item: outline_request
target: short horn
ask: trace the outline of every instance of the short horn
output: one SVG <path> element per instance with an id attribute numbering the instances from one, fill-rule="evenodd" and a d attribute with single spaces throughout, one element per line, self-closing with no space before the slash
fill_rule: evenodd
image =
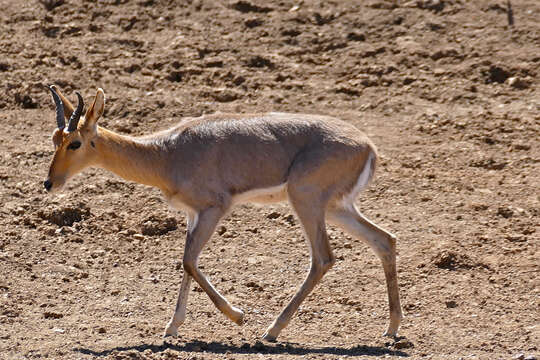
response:
<path id="1" fill-rule="evenodd" d="M 52 85 L 48 87 L 52 94 L 54 102 L 55 102 L 56 110 L 56 117 L 57 125 L 60 130 L 64 129 L 65 126 L 64 109 L 63 103 L 59 96 L 56 92 L 54 86 L 55 85 Z"/>
<path id="2" fill-rule="evenodd" d="M 76 109 L 73 113 L 69 120 L 67 132 L 71 132 L 77 129 L 78 123 L 80 119 L 84 106 L 84 102 L 82 97 L 80 93 L 76 91 L 76 94 L 78 98 L 78 104 Z"/>

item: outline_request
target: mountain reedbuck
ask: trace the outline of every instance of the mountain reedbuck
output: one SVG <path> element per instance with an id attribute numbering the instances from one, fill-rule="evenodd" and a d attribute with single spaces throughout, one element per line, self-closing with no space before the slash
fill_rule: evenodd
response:
<path id="1" fill-rule="evenodd" d="M 102 89 L 98 89 L 94 101 L 82 117 L 83 99 L 77 91 L 78 103 L 76 110 L 54 85 L 50 87 L 56 107 L 57 128 L 52 137 L 56 149 L 44 185 L 47 191 L 59 191 L 69 178 L 90 166 L 105 168 L 126 179 L 159 188 L 171 206 L 185 211 L 187 215 L 187 235 L 183 258 L 183 275 L 175 311 L 165 330 L 165 336 L 177 336 L 178 327 L 185 321 L 187 299 L 192 278 L 200 285 L 218 309 L 234 322 L 242 325 L 245 313 L 232 305 L 217 291 L 198 267 L 198 257 L 220 221 L 234 205 L 247 202 L 268 203 L 288 200 L 302 224 L 311 254 L 311 268 L 301 287 L 263 335 L 263 340 L 274 341 L 289 322 L 301 303 L 335 262 L 326 230 L 326 220 L 343 228 L 369 245 L 382 262 L 387 286 L 390 316 L 389 325 L 385 335 L 396 336 L 402 316 L 398 290 L 396 267 L 396 237 L 361 216 L 354 203 L 358 193 L 367 186 L 374 174 L 377 158 L 376 149 L 367 136 L 350 124 L 331 117 L 300 114 L 275 113 L 257 114 L 217 114 L 184 119 L 172 128 L 143 137 L 130 137 L 114 133 L 96 125 L 104 110 L 105 97 Z"/>

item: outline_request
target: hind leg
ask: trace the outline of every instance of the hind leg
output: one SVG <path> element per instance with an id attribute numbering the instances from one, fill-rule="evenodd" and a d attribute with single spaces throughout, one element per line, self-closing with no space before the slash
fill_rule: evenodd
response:
<path id="1" fill-rule="evenodd" d="M 399 296 L 396 265 L 396 240 L 395 236 L 371 222 L 362 215 L 352 203 L 351 205 L 337 208 L 329 208 L 327 211 L 327 218 L 330 222 L 343 228 L 352 235 L 360 238 L 366 242 L 373 250 L 382 262 L 386 281 L 389 304 L 390 318 L 390 322 L 387 330 L 384 335 L 389 336 L 396 336 L 402 317 L 402 313 Z"/>
<path id="2" fill-rule="evenodd" d="M 324 204 L 321 200 L 315 199 L 311 196 L 302 195 L 301 192 L 296 192 L 294 186 L 289 185 L 289 199 L 301 222 L 309 245 L 311 256 L 311 268 L 306 278 L 300 288 L 280 314 L 269 327 L 262 338 L 269 341 L 275 341 L 283 328 L 287 326 L 291 318 L 297 310 L 300 305 L 307 296 L 315 287 L 329 269 L 333 266 L 335 259 L 329 244 L 324 217 Z M 307 192 L 308 195 L 314 194 Z"/>

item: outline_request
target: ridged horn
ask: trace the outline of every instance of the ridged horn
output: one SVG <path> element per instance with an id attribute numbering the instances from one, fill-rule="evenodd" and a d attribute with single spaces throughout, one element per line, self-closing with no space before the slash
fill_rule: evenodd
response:
<path id="1" fill-rule="evenodd" d="M 82 114 L 82 113 L 84 106 L 84 102 L 82 97 L 80 93 L 76 91 L 76 94 L 78 98 L 78 104 L 76 109 L 73 113 L 69 120 L 67 132 L 71 132 L 77 129 L 78 123 Z"/>
<path id="2" fill-rule="evenodd" d="M 56 117 L 57 125 L 60 130 L 64 129 L 65 126 L 64 109 L 63 103 L 59 96 L 56 92 L 54 88 L 54 85 L 52 85 L 48 87 L 52 94 L 53 99 L 55 103 L 56 109 Z"/>

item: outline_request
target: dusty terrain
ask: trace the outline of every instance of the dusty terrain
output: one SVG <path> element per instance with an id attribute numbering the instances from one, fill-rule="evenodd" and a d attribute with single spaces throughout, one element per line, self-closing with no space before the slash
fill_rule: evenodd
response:
<path id="1" fill-rule="evenodd" d="M 0 359 L 124 359 L 383 358 L 483 359 L 536 358 L 540 356 L 539 227 L 540 209 L 540 1 L 512 0 L 514 26 L 509 26 L 506 2 L 453 0 L 279 1 L 56 0 L 38 1 L 0 0 L 0 121 Z M 398 235 L 400 289 L 405 316 L 398 340 L 381 337 L 388 318 L 384 277 L 380 263 L 366 245 L 335 228 L 329 229 L 338 260 L 275 344 L 259 342 L 259 337 L 296 290 L 307 272 L 309 258 L 299 225 L 287 205 L 238 207 L 223 223 L 202 256 L 201 265 L 219 290 L 246 313 L 246 324 L 240 328 L 226 319 L 195 284 L 188 303 L 188 316 L 178 339 L 164 343 L 161 336 L 174 307 L 181 278 L 185 217 L 167 206 L 157 190 L 126 182 L 103 170 L 89 170 L 73 179 L 61 195 L 47 195 L 42 186 L 53 150 L 50 136 L 55 126 L 53 102 L 43 85 L 55 83 L 72 98 L 78 89 L 89 102 L 99 86 L 107 93 L 106 111 L 101 125 L 124 134 L 140 135 L 173 125 L 182 117 L 214 112 L 286 111 L 328 114 L 347 120 L 365 131 L 378 146 L 382 160 L 375 180 L 357 202 L 366 215 Z"/>

